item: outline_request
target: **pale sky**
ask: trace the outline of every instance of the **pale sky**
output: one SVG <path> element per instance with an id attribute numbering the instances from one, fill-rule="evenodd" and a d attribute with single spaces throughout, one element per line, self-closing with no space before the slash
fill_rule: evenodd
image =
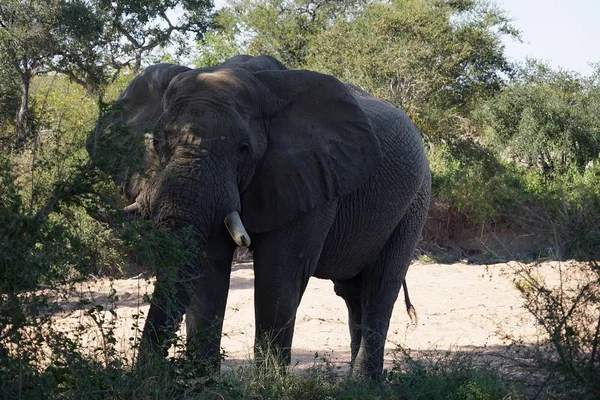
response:
<path id="1" fill-rule="evenodd" d="M 547 61 L 555 68 L 561 68 L 575 71 L 585 75 L 591 74 L 593 68 L 587 65 L 591 62 L 600 63 L 600 0 L 492 0 L 508 13 L 514 20 L 513 25 L 521 31 L 523 44 L 505 38 L 506 54 L 511 60 L 524 61 L 527 56 Z M 215 5 L 219 7 L 224 4 L 224 0 L 215 0 Z"/>
<path id="2" fill-rule="evenodd" d="M 586 75 L 591 74 L 592 70 L 588 63 L 593 62 L 600 63 L 600 0 L 496 0 L 497 4 L 506 11 L 514 19 L 513 25 L 521 31 L 523 44 L 505 39 L 506 55 L 510 58 L 521 62 L 528 56 L 547 61 L 555 68 L 559 67 Z"/>

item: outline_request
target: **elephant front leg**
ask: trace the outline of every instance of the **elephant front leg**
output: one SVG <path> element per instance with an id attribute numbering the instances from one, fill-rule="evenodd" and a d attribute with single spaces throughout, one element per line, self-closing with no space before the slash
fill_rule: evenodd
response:
<path id="1" fill-rule="evenodd" d="M 273 308 L 263 306 L 271 301 L 259 295 L 256 302 L 256 319 L 255 342 L 255 360 L 259 368 L 265 368 L 287 366 L 291 363 L 291 346 L 294 332 L 296 311 L 298 304 L 298 300 L 290 301 L 280 301 Z"/>
<path id="2" fill-rule="evenodd" d="M 194 360 L 200 367 L 204 368 L 209 372 L 219 371 L 221 358 L 221 340 L 223 323 L 229 288 L 232 258 L 236 245 L 230 238 L 228 233 L 224 231 L 218 233 L 207 245 L 207 252 L 202 260 L 202 267 L 198 274 L 190 279 L 192 286 L 190 302 L 186 309 L 186 355 L 189 360 Z"/>
<path id="3" fill-rule="evenodd" d="M 324 243 L 336 213 L 337 200 L 333 200 L 307 213 L 298 215 L 293 221 L 275 230 L 259 234 L 253 235 L 254 251 L 256 335 L 255 340 L 255 359 L 259 365 L 264 365 L 273 359 L 278 365 L 288 366 L 291 360 L 291 347 L 297 309 L 309 279 L 316 269 Z"/>
<path id="4" fill-rule="evenodd" d="M 302 260 L 285 257 L 285 262 L 279 255 L 276 260 L 267 258 L 265 254 L 255 251 L 255 315 L 256 319 L 255 342 L 255 360 L 259 367 L 278 366 L 288 366 L 291 361 L 291 349 L 297 309 L 311 273 L 314 268 L 315 260 Z"/>
<path id="5" fill-rule="evenodd" d="M 177 274 L 170 275 L 163 273 L 157 276 L 155 287 L 150 306 L 142 334 L 138 357 L 138 365 L 141 367 L 149 363 L 154 359 L 162 358 L 163 359 L 167 356 L 169 347 L 173 344 L 176 329 L 181 321 L 184 310 L 189 298 L 189 293 L 183 285 L 178 281 Z"/>
<path id="6" fill-rule="evenodd" d="M 199 278 L 195 284 L 192 297 L 189 305 L 186 309 L 186 355 L 189 360 L 193 360 L 207 369 L 207 373 L 219 371 L 221 359 L 221 344 L 222 330 L 228 291 L 230 275 L 228 271 L 220 271 L 209 276 Z"/>

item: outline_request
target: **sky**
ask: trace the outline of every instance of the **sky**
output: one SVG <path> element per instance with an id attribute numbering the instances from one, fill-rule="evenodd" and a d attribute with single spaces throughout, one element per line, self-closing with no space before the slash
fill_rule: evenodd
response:
<path id="1" fill-rule="evenodd" d="M 521 31 L 523 43 L 516 42 L 508 38 L 504 40 L 507 58 L 517 61 L 523 61 L 528 57 L 539 59 L 549 62 L 553 67 L 576 71 L 584 75 L 590 75 L 593 69 L 588 63 L 600 63 L 600 0 L 493 0 L 500 8 L 504 9 L 513 20 L 513 25 Z M 220 6 L 224 5 L 224 0 L 215 0 L 215 5 Z"/>
<path id="2" fill-rule="evenodd" d="M 544 60 L 550 63 L 553 67 L 576 71 L 584 75 L 591 75 L 593 68 L 587 64 L 591 62 L 600 63 L 600 0 L 496 0 L 497 4 L 514 20 L 513 25 L 521 31 L 523 44 L 505 38 L 505 54 L 510 58 L 517 61 L 524 61 L 527 56 Z"/>

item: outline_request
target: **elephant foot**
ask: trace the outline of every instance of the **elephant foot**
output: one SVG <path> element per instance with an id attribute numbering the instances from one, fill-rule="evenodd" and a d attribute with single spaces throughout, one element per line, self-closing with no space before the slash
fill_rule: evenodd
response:
<path id="1" fill-rule="evenodd" d="M 356 365 L 351 368 L 350 377 L 354 380 L 362 382 L 372 381 L 373 382 L 381 382 L 383 375 L 382 371 L 370 371 L 366 368 L 358 367 Z"/>
<path id="2" fill-rule="evenodd" d="M 220 350 L 220 345 L 209 342 L 203 342 L 198 340 L 199 336 L 195 336 L 193 340 L 187 340 L 185 355 L 186 353 L 185 363 L 193 366 L 196 375 L 210 375 L 220 372 L 221 364 L 224 358 L 224 354 Z"/>
<path id="3" fill-rule="evenodd" d="M 291 351 L 290 347 L 283 347 L 275 342 L 268 335 L 264 335 L 262 339 L 257 341 L 255 345 L 255 362 L 257 369 L 263 373 L 267 373 L 274 372 L 278 374 L 287 374 L 289 371 L 289 367 L 291 360 Z"/>

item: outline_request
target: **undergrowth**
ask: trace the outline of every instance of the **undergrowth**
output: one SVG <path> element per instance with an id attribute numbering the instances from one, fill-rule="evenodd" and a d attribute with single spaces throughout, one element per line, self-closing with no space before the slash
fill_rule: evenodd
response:
<path id="1" fill-rule="evenodd" d="M 118 361 L 115 354 L 112 362 L 106 364 L 104 359 L 83 356 L 78 352 L 76 343 L 63 336 L 56 336 L 51 365 L 37 370 L 26 368 L 19 371 L 6 369 L 6 363 L 2 364 L 4 376 L 22 379 L 5 380 L 0 387 L 2 398 L 11 399 L 59 399 L 63 398 L 108 399 L 245 399 L 438 399 L 474 400 L 493 399 L 515 399 L 520 398 L 514 385 L 494 372 L 472 362 L 473 358 L 460 356 L 453 352 L 442 353 L 437 355 L 403 352 L 380 382 L 366 382 L 355 380 L 338 371 L 326 361 L 316 360 L 312 366 L 304 370 L 293 368 L 288 372 L 283 372 L 278 368 L 261 369 L 250 363 L 230 369 L 215 375 L 203 375 L 198 373 L 202 366 L 184 359 L 156 360 L 140 371 L 126 362 Z M 15 358 L 10 360 L 15 369 L 23 368 L 24 364 Z"/>
<path id="2" fill-rule="evenodd" d="M 536 257 L 524 257 L 528 261 L 538 258 L 587 261 L 594 260 L 600 252 L 600 164 L 597 160 L 584 168 L 573 166 L 563 172 L 545 175 L 534 169 L 507 160 L 477 144 L 467 140 L 452 146 L 440 145 L 430 150 L 429 155 L 432 172 L 432 199 L 448 207 L 452 212 L 464 218 L 466 224 L 470 226 L 480 226 L 484 234 L 486 226 L 505 227 L 518 227 L 521 234 L 534 236 L 536 245 L 529 252 Z"/>
<path id="3" fill-rule="evenodd" d="M 546 376 L 545 382 L 538 391 L 550 398 L 572 398 L 595 399 L 600 398 L 600 265 L 595 261 L 582 263 L 570 262 L 543 267 L 537 263 L 526 265 L 518 264 L 510 267 L 508 273 L 513 279 L 515 287 L 521 292 L 524 302 L 524 308 L 535 318 L 539 335 L 538 342 L 534 346 L 511 333 L 506 333 L 506 341 L 532 362 L 538 372 Z"/>

